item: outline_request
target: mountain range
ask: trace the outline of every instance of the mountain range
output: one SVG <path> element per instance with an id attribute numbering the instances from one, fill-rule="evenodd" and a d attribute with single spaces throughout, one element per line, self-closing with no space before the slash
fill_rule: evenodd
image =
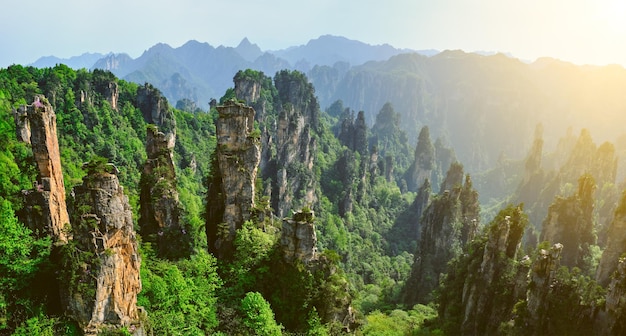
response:
<path id="1" fill-rule="evenodd" d="M 547 148 L 553 148 L 568 131 L 576 133 L 585 127 L 601 141 L 612 141 L 619 144 L 626 141 L 617 141 L 624 133 L 620 126 L 625 122 L 626 101 L 622 98 L 626 85 L 626 70 L 619 66 L 580 66 L 554 59 L 544 58 L 528 63 L 501 53 L 423 50 L 398 49 L 388 45 L 372 45 L 338 36 L 324 35 L 305 44 L 274 51 L 265 51 L 245 38 L 236 47 L 214 46 L 192 40 L 177 48 L 161 43 L 153 46 L 135 59 L 126 54 L 85 54 L 65 60 L 46 56 L 31 65 L 38 67 L 48 66 L 53 62 L 63 62 L 71 67 L 109 70 L 120 78 L 141 84 L 148 82 L 159 88 L 166 98 L 175 106 L 180 101 L 192 102 L 194 107 L 206 110 L 211 99 L 221 97 L 232 84 L 233 74 L 247 68 L 261 71 L 270 76 L 283 69 L 298 70 L 305 73 L 315 88 L 320 105 L 324 109 L 340 99 L 346 108 L 364 112 L 366 123 L 372 125 L 379 110 L 389 101 L 402 116 L 401 125 L 412 143 L 416 143 L 417 131 L 426 124 L 435 138 L 440 138 L 457 151 L 459 158 L 470 172 L 480 172 L 494 167 L 501 158 L 521 159 L 530 147 L 536 125 L 543 124 Z"/>
<path id="2" fill-rule="evenodd" d="M 210 99 L 222 96 L 227 88 L 231 86 L 233 73 L 249 68 L 262 71 L 271 75 L 282 69 L 295 69 L 307 73 L 314 65 L 331 66 L 339 62 L 355 66 L 370 61 L 383 61 L 396 54 L 418 52 L 428 55 L 437 54 L 435 50 L 416 51 L 407 49 L 397 49 L 387 44 L 381 45 L 372 45 L 338 36 L 325 35 L 310 41 L 306 45 L 294 46 L 285 49 L 273 51 L 264 51 L 257 45 L 244 38 L 237 47 L 214 46 L 192 40 L 177 48 L 161 43 L 154 45 L 135 60 L 126 53 L 92 54 L 87 53 L 67 59 L 62 59 L 52 56 L 42 57 L 30 65 L 37 67 L 49 67 L 59 63 L 64 63 L 72 68 L 103 69 L 111 71 L 120 78 L 139 83 L 149 82 L 160 88 L 169 101 L 175 104 L 180 99 L 191 99 L 203 110 Z"/>

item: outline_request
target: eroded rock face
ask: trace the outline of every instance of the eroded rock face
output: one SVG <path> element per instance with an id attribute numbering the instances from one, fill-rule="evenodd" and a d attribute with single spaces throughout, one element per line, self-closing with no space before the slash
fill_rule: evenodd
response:
<path id="1" fill-rule="evenodd" d="M 166 98 L 162 95 L 160 91 L 151 85 L 146 83 L 144 86 L 140 86 L 137 91 L 137 106 L 142 112 L 144 119 L 147 123 L 156 125 L 163 133 L 175 133 L 175 120 Z"/>
<path id="2" fill-rule="evenodd" d="M 593 197 L 596 186 L 594 179 L 588 174 L 580 176 L 577 194 L 567 198 L 557 197 L 548 210 L 548 215 L 543 224 L 540 241 L 561 242 L 564 246 L 562 256 L 562 262 L 564 266 L 582 268 L 584 263 L 584 257 L 587 255 L 590 245 L 595 244 L 595 237 L 593 231 L 593 217 L 594 201 Z"/>
<path id="3" fill-rule="evenodd" d="M 596 279 L 600 285 L 605 286 L 609 284 L 611 275 L 614 273 L 617 268 L 620 257 L 626 250 L 626 193 L 622 198 L 621 202 L 615 213 L 614 218 L 609 227 L 607 245 L 603 253 L 598 267 Z"/>
<path id="4" fill-rule="evenodd" d="M 85 177 L 82 185 L 74 189 L 75 199 L 74 204 L 73 223 L 74 241 L 65 247 L 63 272 L 67 281 L 67 309 L 87 334 L 95 334 L 104 326 L 126 326 L 136 329 L 140 327 L 138 320 L 137 295 L 141 291 L 140 270 L 140 257 L 138 253 L 137 242 L 133 227 L 132 214 L 127 197 L 119 183 L 116 175 L 103 172 L 95 173 L 91 172 Z"/>
<path id="5" fill-rule="evenodd" d="M 27 197 L 27 207 L 37 206 L 41 208 L 41 216 L 37 215 L 38 219 L 29 224 L 35 232 L 46 232 L 52 237 L 54 241 L 64 243 L 70 238 L 65 228 L 70 222 L 67 210 L 64 182 L 61 166 L 56 124 L 56 115 L 45 97 L 37 95 L 32 105 L 22 106 L 15 113 L 18 136 L 21 140 L 31 144 L 33 153 L 39 172 L 38 180 L 33 184 L 34 190 L 25 193 L 32 194 Z"/>
<path id="6" fill-rule="evenodd" d="M 550 294 L 553 282 L 556 277 L 556 271 L 559 266 L 563 245 L 559 243 L 552 245 L 550 250 L 541 249 L 538 258 L 533 262 L 530 274 L 530 282 L 529 289 L 527 293 L 527 308 L 529 315 L 529 323 L 531 328 L 532 334 L 541 334 L 539 332 L 546 322 L 544 320 L 546 307 L 548 307 L 547 301 Z"/>
<path id="7" fill-rule="evenodd" d="M 287 218 L 283 219 L 282 232 L 280 241 L 283 251 L 285 261 L 292 262 L 297 259 L 301 261 L 305 264 L 317 259 L 317 240 L 314 222 L 314 211 L 308 211 L 306 212 L 298 212 L 294 214 L 292 219 Z"/>
<path id="8" fill-rule="evenodd" d="M 607 335 L 623 335 L 626 331 L 626 322 L 624 319 L 626 316 L 626 258 L 620 258 L 617 264 L 616 270 L 608 288 L 606 299 L 607 325 Z"/>
<path id="9" fill-rule="evenodd" d="M 157 251 L 160 257 L 175 259 L 189 255 L 192 249 L 191 238 L 186 229 L 180 226 L 181 207 L 176 186 L 176 176 L 173 158 L 173 150 L 175 143 L 175 136 L 171 133 L 166 134 L 159 132 L 157 126 L 148 126 L 147 133 L 146 151 L 148 158 L 144 166 L 141 179 L 140 206 L 140 212 L 141 216 L 139 220 L 142 236 L 145 240 L 156 243 Z"/>
<path id="10" fill-rule="evenodd" d="M 420 186 L 422 186 L 425 180 L 434 181 L 436 176 L 435 151 L 434 147 L 431 142 L 429 128 L 426 126 L 421 129 L 415 151 L 415 160 L 405 174 L 405 179 L 407 183 L 407 187 L 409 191 L 417 191 Z"/>
<path id="11" fill-rule="evenodd" d="M 446 273 L 448 261 L 457 256 L 462 252 L 467 242 L 472 239 L 478 226 L 479 214 L 478 194 L 472 187 L 471 179 L 467 175 L 465 185 L 462 184 L 463 178 L 463 169 L 460 164 L 452 165 L 442 186 L 453 186 L 450 190 L 444 189 L 434 198 L 423 212 L 419 225 L 421 232 L 411 274 L 405 287 L 405 302 L 410 305 L 427 302 L 431 300 L 430 294 L 439 284 L 440 275 Z M 427 196 L 421 195 L 422 202 L 428 202 Z M 430 187 L 426 185 L 426 191 Z"/>
<path id="12" fill-rule="evenodd" d="M 254 124 L 254 110 L 250 107 L 229 100 L 222 106 L 217 107 L 219 114 L 216 126 L 217 135 L 216 164 L 213 179 L 209 188 L 207 233 L 208 237 L 209 248 L 217 257 L 227 257 L 233 253 L 233 244 L 236 232 L 246 220 L 249 220 L 255 203 L 255 186 L 260 156 L 259 140 L 253 136 Z"/>
<path id="13" fill-rule="evenodd" d="M 461 329 L 463 335 L 493 335 L 497 333 L 500 322 L 508 317 L 513 306 L 518 300 L 523 298 L 524 292 L 520 289 L 526 288 L 525 280 L 530 262 L 520 262 L 519 269 L 514 273 L 518 276 L 505 284 L 502 278 L 506 276 L 512 261 L 516 259 L 525 225 L 522 219 L 522 213 L 520 208 L 516 208 L 513 214 L 495 220 L 491 225 L 488 231 L 488 238 L 483 250 L 480 266 L 475 273 L 468 272 L 468 279 L 464 282 L 463 293 L 464 318 Z M 502 287 L 509 289 L 509 293 L 502 293 Z"/>
<path id="14" fill-rule="evenodd" d="M 246 104 L 250 105 L 258 101 L 260 97 L 261 91 L 261 83 L 258 81 L 244 79 L 235 77 L 234 84 L 235 96 L 246 101 Z"/>

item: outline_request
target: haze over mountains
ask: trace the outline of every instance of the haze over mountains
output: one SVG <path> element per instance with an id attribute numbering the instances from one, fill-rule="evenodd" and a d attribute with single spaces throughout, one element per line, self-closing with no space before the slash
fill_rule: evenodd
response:
<path id="1" fill-rule="evenodd" d="M 31 65 L 39 67 L 61 61 L 74 68 L 106 69 L 123 79 L 139 83 L 149 82 L 159 88 L 173 105 L 184 99 L 194 102 L 196 107 L 206 110 L 210 99 L 221 97 L 232 84 L 233 74 L 242 69 L 260 70 L 271 76 L 281 69 L 295 69 L 305 73 L 314 86 L 322 109 L 341 99 L 344 107 L 357 111 L 364 110 L 366 123 L 372 125 L 376 115 L 386 102 L 391 102 L 395 110 L 402 115 L 402 127 L 408 132 L 410 142 L 415 143 L 418 129 L 427 124 L 435 138 L 440 137 L 454 148 L 469 172 L 484 171 L 494 166 L 500 158 L 522 159 L 529 147 L 535 127 L 539 123 L 544 125 L 546 148 L 551 149 L 569 131 L 577 134 L 585 127 L 600 141 L 616 141 L 624 133 L 620 127 L 626 120 L 626 101 L 622 99 L 626 84 L 626 70 L 619 66 L 579 66 L 549 58 L 539 59 L 529 64 L 503 54 L 471 53 L 460 51 L 411 50 L 395 48 L 387 44 L 374 46 L 342 37 L 325 35 L 301 45 L 274 51 L 264 51 L 257 45 L 244 38 L 237 47 L 214 46 L 192 40 L 177 48 L 164 44 L 156 44 L 135 59 L 126 54 L 86 54 L 68 59 L 41 58 Z"/>
<path id="2" fill-rule="evenodd" d="M 51 56 L 41 58 L 31 65 L 37 67 L 48 67 L 59 63 L 63 63 L 73 68 L 104 69 L 109 70 L 119 77 L 132 81 L 142 83 L 147 81 L 161 88 L 165 95 L 172 103 L 185 98 L 195 101 L 200 108 L 207 109 L 208 99 L 221 96 L 232 83 L 232 74 L 239 70 L 249 68 L 262 71 L 270 75 L 282 69 L 296 69 L 306 73 L 315 65 L 326 65 L 331 66 L 338 62 L 346 62 L 353 66 L 362 64 L 368 61 L 382 61 L 397 54 L 418 52 L 427 55 L 437 54 L 435 50 L 416 51 L 407 49 L 397 49 L 387 44 L 375 46 L 338 36 L 324 35 L 303 45 L 290 47 L 286 49 L 273 51 L 264 51 L 257 45 L 244 38 L 237 47 L 212 46 L 207 43 L 202 43 L 192 40 L 177 48 L 162 43 L 155 45 L 147 50 L 139 57 L 135 59 L 124 53 L 103 55 L 86 53 L 80 56 L 62 59 Z"/>

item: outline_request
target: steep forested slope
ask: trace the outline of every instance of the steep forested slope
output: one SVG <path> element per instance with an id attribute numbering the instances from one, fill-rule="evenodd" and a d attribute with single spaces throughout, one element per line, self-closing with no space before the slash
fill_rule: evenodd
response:
<path id="1" fill-rule="evenodd" d="M 283 333 L 332 334 L 512 334 L 575 334 L 593 331 L 608 335 L 622 332 L 624 271 L 619 257 L 625 250 L 619 234 L 625 206 L 623 196 L 620 205 L 616 148 L 609 142 L 596 147 L 589 131 L 564 137 L 555 153 L 546 151 L 540 126 L 526 160 L 500 159 L 497 167 L 477 177 L 465 172 L 461 153 L 438 138 L 432 141 L 428 115 L 420 116 L 422 127 L 413 146 L 396 105 L 384 104 L 379 110 L 355 112 L 343 99 L 322 112 L 314 87 L 302 72 L 282 70 L 272 78 L 254 70 L 235 72 L 233 85 L 208 111 L 185 112 L 172 107 L 159 90 L 150 84 L 139 85 L 124 81 L 105 71 L 74 70 L 62 65 L 43 69 L 15 66 L 0 70 L 0 266 L 0 329 L 3 334 L 137 334 L 150 329 L 156 334 L 251 334 L 274 335 Z M 494 198 L 486 212 L 479 206 L 479 183 Z M 59 195 L 65 195 L 68 216 L 57 214 Z M 474 131 L 462 128 L 462 136 L 481 143 Z M 475 76 L 486 76 L 497 82 L 495 73 L 475 69 Z M 371 128 L 366 121 L 371 113 L 377 113 Z M 506 207 L 510 201 L 526 203 Z"/>

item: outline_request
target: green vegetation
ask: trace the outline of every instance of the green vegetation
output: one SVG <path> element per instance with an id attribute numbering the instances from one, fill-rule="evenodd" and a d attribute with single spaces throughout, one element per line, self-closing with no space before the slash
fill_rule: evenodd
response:
<path id="1" fill-rule="evenodd" d="M 326 111 L 320 111 L 313 87 L 299 71 L 281 71 L 273 78 L 253 70 L 238 71 L 234 81 L 258 83 L 261 94 L 249 103 L 256 111 L 253 138 L 263 147 L 255 210 L 235 235 L 232 258 L 220 261 L 208 252 L 206 221 L 222 222 L 223 209 L 207 209 L 206 198 L 212 188 L 223 196 L 215 159 L 217 110 L 202 112 L 189 100 L 180 101 L 167 124 L 176 130 L 173 172 L 157 161 L 152 175 L 141 176 L 146 159 L 146 130 L 153 130 L 137 103 L 138 85 L 120 80 L 107 71 L 72 70 L 62 65 L 45 69 L 15 66 L 0 70 L 0 334 L 80 335 L 76 323 L 63 314 L 62 293 L 45 290 L 64 280 L 85 299 L 94 295 L 94 277 L 88 273 L 98 267 L 98 255 L 78 250 L 76 241 L 59 248 L 31 220 L 44 213 L 40 206 L 29 203 L 26 191 L 38 177 L 29 146 L 18 141 L 11 111 L 42 93 L 56 110 L 61 159 L 68 198 L 86 174 L 116 173 L 129 197 L 134 219 L 138 223 L 142 186 L 154 202 L 167 198 L 170 190 L 178 191 L 180 230 L 167 241 L 180 255 L 160 255 L 150 234 L 139 236 L 142 257 L 141 270 L 142 289 L 137 302 L 148 313 L 141 320 L 156 335 L 279 335 L 283 334 L 338 335 L 350 332 L 367 335 L 455 335 L 460 333 L 523 334 L 525 324 L 553 334 L 591 333 L 595 314 L 607 307 L 607 291 L 592 279 L 606 245 L 608 229 L 600 227 L 599 220 L 625 214 L 624 205 L 614 211 L 620 188 L 615 182 L 615 148 L 606 143 L 596 148 L 585 131 L 571 146 L 581 153 L 564 158 L 549 157 L 561 170 L 549 174 L 540 170 L 541 146 L 536 147 L 527 164 L 502 160 L 494 170 L 478 175 L 477 184 L 490 184 L 492 196 L 519 182 L 516 198 L 529 201 L 532 211 L 523 211 L 523 205 L 500 208 L 510 199 L 496 198 L 483 216 L 494 217 L 490 224 L 471 228 L 469 220 L 479 216 L 478 194 L 450 148 L 440 139 L 432 145 L 428 126 L 422 128 L 414 151 L 402 126 L 403 115 L 385 103 L 369 129 L 363 112 L 357 115 L 339 100 Z M 575 245 L 576 263 L 553 266 L 551 283 L 539 320 L 525 298 L 538 282 L 527 281 L 547 254 L 549 244 L 536 247 L 531 235 L 537 235 L 547 210 L 559 210 L 564 224 L 583 223 L 578 236 L 559 239 L 566 246 Z M 273 214 L 289 215 L 298 208 L 307 214 L 317 230 L 317 260 L 286 262 L 280 240 L 281 220 Z M 82 206 L 70 209 L 74 229 L 96 229 L 96 219 L 85 217 L 92 209 Z M 429 305 L 414 305 L 403 300 L 407 290 L 415 290 L 417 285 L 428 289 Z M 409 171 L 418 167 L 429 171 L 430 184 L 421 185 Z M 230 88 L 219 101 L 243 99 Z M 129 329 L 111 329 L 101 334 L 126 335 Z M 286 139 L 281 147 L 277 146 L 279 125 Z M 412 271 L 421 273 L 423 281 L 410 282 Z M 548 205 L 560 192 L 563 201 L 548 209 Z M 287 181 L 279 186 L 282 167 Z M 430 204 L 430 218 L 421 217 Z M 441 179 L 448 167 L 452 167 L 446 180 Z M 625 309 L 610 313 L 621 318 Z M 117 87 L 116 102 L 109 92 Z"/>

